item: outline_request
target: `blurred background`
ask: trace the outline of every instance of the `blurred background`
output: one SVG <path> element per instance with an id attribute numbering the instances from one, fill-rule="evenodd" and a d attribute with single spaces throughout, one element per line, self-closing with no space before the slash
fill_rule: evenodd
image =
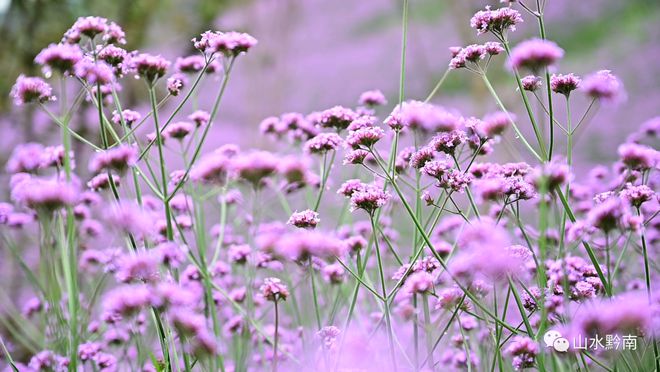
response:
<path id="1" fill-rule="evenodd" d="M 9 92 L 18 74 L 40 74 L 32 61 L 37 53 L 50 43 L 56 42 L 79 15 L 99 15 L 118 22 L 126 30 L 129 48 L 161 54 L 174 62 L 175 57 L 194 53 L 190 39 L 209 29 L 245 31 L 255 36 L 260 42 L 247 56 L 241 57 L 232 78 L 207 150 L 216 144 L 236 142 L 244 146 L 268 147 L 273 145 L 255 133 L 262 118 L 291 111 L 308 112 L 327 108 L 336 104 L 354 106 L 361 91 L 381 88 L 391 103 L 381 114 L 387 114 L 397 100 L 400 63 L 402 0 L 162 0 L 124 0 L 102 1 L 78 0 L 0 0 L 0 131 L 0 164 L 4 164 L 16 143 L 35 141 L 47 144 L 59 142 L 59 131 L 39 113 L 11 105 Z M 656 0 L 552 0 L 547 2 L 546 17 L 549 37 L 567 51 L 558 72 L 573 72 L 582 75 L 601 69 L 610 69 L 624 81 L 628 100 L 617 106 L 601 107 L 577 142 L 579 162 L 609 162 L 616 156 L 614 147 L 645 120 L 658 114 L 660 98 L 660 3 Z M 447 47 L 491 40 L 487 35 L 478 37 L 468 22 L 473 13 L 487 5 L 500 6 L 498 0 L 411 0 L 405 99 L 424 99 L 445 71 L 450 58 Z M 480 116 L 497 108 L 478 77 L 466 71 L 453 71 L 432 102 L 459 110 L 465 115 Z M 503 58 L 499 57 L 492 66 L 489 75 L 508 106 L 524 118 L 510 75 L 503 67 Z M 146 112 L 146 89 L 125 78 L 135 89 L 124 87 L 124 106 Z M 208 109 L 220 83 L 211 77 L 200 90 L 199 106 Z M 511 37 L 514 43 L 537 33 L 536 21 L 524 13 L 525 21 Z M 583 113 L 589 102 L 578 99 L 573 109 L 576 118 Z M 565 117 L 563 100 L 557 100 L 558 117 L 563 123 Z M 80 128 L 85 126 L 86 118 L 84 114 L 74 120 Z M 516 152 L 510 150 L 505 156 L 516 157 Z"/>

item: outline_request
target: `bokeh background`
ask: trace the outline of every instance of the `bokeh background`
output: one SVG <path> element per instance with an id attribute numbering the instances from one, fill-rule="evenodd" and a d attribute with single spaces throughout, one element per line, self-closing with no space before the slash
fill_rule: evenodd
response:
<path id="1" fill-rule="evenodd" d="M 58 131 L 43 115 L 28 109 L 12 107 L 9 92 L 18 74 L 40 74 L 32 61 L 41 48 L 60 39 L 62 34 L 80 15 L 99 15 L 115 20 L 124 27 L 128 38 L 127 49 L 138 49 L 161 54 L 171 59 L 194 52 L 189 39 L 208 29 L 247 31 L 259 40 L 259 45 L 238 63 L 207 148 L 223 143 L 236 142 L 246 147 L 255 146 L 267 148 L 274 145 L 256 134 L 259 122 L 265 117 L 291 111 L 308 112 L 327 108 L 337 104 L 354 106 L 361 91 L 380 88 L 390 100 L 390 110 L 397 100 L 400 63 L 402 0 L 163 0 L 124 0 L 102 1 L 80 0 L 0 0 L 0 139 L 0 164 L 4 164 L 16 143 L 35 141 L 47 144 L 59 141 Z M 548 0 L 546 12 L 548 35 L 567 51 L 558 72 L 574 72 L 581 75 L 600 69 L 610 69 L 624 81 L 628 99 L 617 106 L 601 107 L 579 136 L 577 155 L 583 163 L 607 162 L 616 157 L 614 147 L 645 120 L 658 114 L 660 98 L 660 3 L 656 0 Z M 486 5 L 500 6 L 497 0 L 411 0 L 405 94 L 407 99 L 423 99 L 444 73 L 449 60 L 448 47 L 485 41 L 486 36 L 477 37 L 475 31 L 469 28 L 469 17 Z M 479 79 L 466 71 L 452 71 L 433 102 L 460 110 L 466 115 L 480 116 L 497 108 Z M 522 114 L 510 75 L 503 67 L 503 59 L 499 57 L 489 74 L 512 111 Z M 146 90 L 136 82 L 133 89 L 124 87 L 124 106 L 146 113 Z M 537 34 L 536 22 L 525 14 L 525 22 L 512 37 L 514 42 Z M 201 90 L 199 105 L 208 108 L 219 80 L 208 79 Z M 73 120 L 83 133 L 87 121 L 95 128 L 93 120 L 83 113 Z M 578 100 L 573 109 L 578 117 L 588 104 Z M 557 104 L 558 118 L 563 118 L 563 101 Z M 515 149 L 509 148 L 504 156 L 518 157 Z"/>

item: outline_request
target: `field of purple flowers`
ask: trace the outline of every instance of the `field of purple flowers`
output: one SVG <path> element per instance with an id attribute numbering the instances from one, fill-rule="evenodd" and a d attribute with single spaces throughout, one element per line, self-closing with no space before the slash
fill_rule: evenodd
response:
<path id="1" fill-rule="evenodd" d="M 210 31 L 190 36 L 193 53 L 168 60 L 160 55 L 124 49 L 129 35 L 113 20 L 94 16 L 82 17 L 33 59 L 42 74 L 17 76 L 10 95 L 18 110 L 33 110 L 61 135 L 57 141 L 15 144 L 2 174 L 9 197 L 0 203 L 2 276 L 14 279 L 0 290 L 0 368 L 9 371 L 521 371 L 660 371 L 660 235 L 659 116 L 632 125 L 624 142 L 603 150 L 617 160 L 609 164 L 580 163 L 576 142 L 604 109 L 608 113 L 628 104 L 623 80 L 607 69 L 580 75 L 560 67 L 566 51 L 552 39 L 551 1 L 505 1 L 457 21 L 480 43 L 446 48 L 445 66 L 424 99 L 409 99 L 405 89 L 410 3 L 402 0 L 400 27 L 400 74 L 386 77 L 400 92 L 393 100 L 377 89 L 362 92 L 352 105 L 337 105 L 313 112 L 287 112 L 261 120 L 259 131 L 241 130 L 242 141 L 228 141 L 217 127 L 226 106 L 226 92 L 243 87 L 231 80 L 238 66 L 249 61 L 257 48 L 274 48 L 241 31 Z M 445 104 L 439 97 L 450 75 L 470 75 L 496 110 L 482 116 Z M 268 143 L 262 148 L 243 148 L 245 143 Z M 141 96 L 149 107 L 131 105 Z M 84 127 L 75 121 L 84 110 Z"/>

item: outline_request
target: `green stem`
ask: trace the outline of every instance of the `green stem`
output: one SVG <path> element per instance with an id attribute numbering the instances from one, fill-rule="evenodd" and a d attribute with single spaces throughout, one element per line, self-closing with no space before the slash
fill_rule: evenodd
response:
<path id="1" fill-rule="evenodd" d="M 164 197 L 168 195 L 167 186 L 168 183 L 166 167 L 163 151 L 163 139 L 159 124 L 157 107 L 156 106 L 156 96 L 154 86 L 149 86 L 149 93 L 152 110 L 153 119 L 156 132 L 156 142 L 158 150 L 160 170 L 161 174 L 161 193 Z M 174 232 L 172 222 L 172 215 L 168 199 L 164 199 L 163 202 L 165 210 L 166 228 L 166 238 L 171 241 L 174 236 Z"/>
<path id="2" fill-rule="evenodd" d="M 381 285 L 382 295 L 386 299 L 387 293 L 383 265 L 378 242 L 377 230 L 373 213 L 370 213 L 370 218 L 372 230 L 372 234 L 374 235 L 374 242 Z M 393 333 L 391 321 L 389 303 L 388 301 L 384 301 L 384 308 L 389 347 L 392 366 L 395 372 L 397 369 L 395 352 L 394 350 Z"/>

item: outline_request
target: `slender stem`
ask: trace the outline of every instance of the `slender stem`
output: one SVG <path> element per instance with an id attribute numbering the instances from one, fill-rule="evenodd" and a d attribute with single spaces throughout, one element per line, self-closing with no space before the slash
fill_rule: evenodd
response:
<path id="1" fill-rule="evenodd" d="M 382 259 L 381 257 L 377 234 L 377 230 L 373 213 L 370 213 L 370 218 L 372 230 L 372 234 L 374 235 L 374 242 L 381 285 L 382 295 L 386 299 L 387 293 L 384 272 Z M 390 355 L 392 366 L 395 371 L 397 370 L 395 350 L 394 350 L 393 333 L 390 314 L 389 302 L 384 300 L 384 306 L 386 325 L 388 337 L 388 341 L 390 350 Z"/>
<path id="2" fill-rule="evenodd" d="M 481 75 L 483 80 L 487 88 L 493 97 L 496 101 L 501 110 L 507 114 L 510 121 L 515 132 L 517 136 L 523 143 L 536 159 L 542 162 L 544 160 L 529 143 L 525 138 L 506 108 L 495 91 L 485 73 Z M 541 152 L 544 153 L 544 151 Z"/>
<path id="3" fill-rule="evenodd" d="M 156 106 L 156 95 L 153 85 L 149 87 L 149 94 L 151 103 L 153 120 L 156 132 L 156 142 L 158 150 L 160 170 L 161 172 L 161 194 L 164 196 L 168 195 L 167 187 L 168 183 L 168 177 L 163 151 L 163 139 L 159 124 L 157 107 Z M 166 236 L 169 241 L 173 240 L 174 232 L 172 222 L 172 215 L 168 199 L 164 199 L 163 202 L 165 210 L 166 228 Z"/>
<path id="4" fill-rule="evenodd" d="M 442 85 L 446 79 L 451 69 L 447 68 L 446 70 L 440 79 L 434 87 L 433 89 L 425 99 L 424 102 L 427 103 L 435 96 Z"/>
<path id="5" fill-rule="evenodd" d="M 279 325 L 279 319 L 278 304 L 276 299 L 274 302 L 275 319 L 275 323 L 273 348 L 273 358 L 272 371 L 275 372 L 277 371 L 278 357 L 278 344 L 279 334 L 278 336 L 279 330 L 278 331 Z"/>
<path id="6" fill-rule="evenodd" d="M 318 302 L 318 298 L 316 286 L 314 276 L 314 270 L 311 255 L 308 260 L 308 266 L 311 284 L 312 293 L 313 297 L 313 301 L 317 326 L 317 329 L 321 330 L 322 325 L 319 306 Z"/>
<path id="7" fill-rule="evenodd" d="M 519 91 L 531 123 L 535 135 L 540 148 L 540 152 L 544 159 L 548 159 L 547 155 L 548 155 L 543 137 L 540 131 L 527 96 L 524 89 L 523 89 L 520 77 L 518 71 L 514 69 L 514 77 Z M 506 51 L 510 57 L 510 48 L 507 39 L 502 39 L 503 44 Z M 547 84 L 549 88 L 549 81 Z"/>

